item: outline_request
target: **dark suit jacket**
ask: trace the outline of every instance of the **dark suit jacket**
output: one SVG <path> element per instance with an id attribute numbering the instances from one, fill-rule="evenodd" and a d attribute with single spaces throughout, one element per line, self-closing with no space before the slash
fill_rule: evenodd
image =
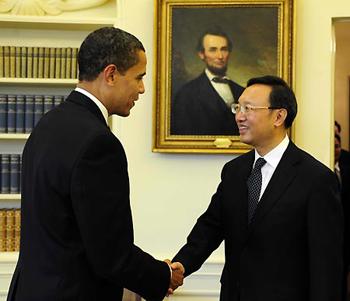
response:
<path id="1" fill-rule="evenodd" d="M 183 262 L 187 276 L 198 269 L 212 252 L 224 239 L 226 260 L 221 279 L 221 301 L 331 301 L 340 300 L 342 269 L 342 211 L 335 176 L 330 170 L 309 155 L 290 143 L 274 173 L 258 205 L 253 222 L 248 227 L 247 220 L 247 194 L 246 181 L 251 172 L 254 159 L 254 150 L 227 163 L 222 172 L 222 180 L 205 213 L 200 217 L 188 237 L 187 243 L 172 260 Z"/>
<path id="2" fill-rule="evenodd" d="M 182 87 L 173 99 L 171 109 L 171 124 L 170 133 L 176 135 L 239 135 L 238 129 L 234 115 L 213 87 L 204 71 L 199 77 L 189 82 Z M 229 82 L 230 87 L 236 103 L 245 88 L 232 81 Z"/>
<path id="3" fill-rule="evenodd" d="M 134 245 L 132 219 L 129 198 L 129 184 L 126 155 L 120 141 L 110 132 L 98 107 L 88 98 L 80 93 L 73 91 L 65 102 L 45 115 L 38 124 L 28 139 L 23 152 L 22 188 L 22 221 L 20 254 L 8 297 L 8 301 L 69 301 L 113 301 L 122 300 L 122 289 L 125 287 L 147 298 L 163 298 L 169 285 L 170 275 L 169 267 L 164 262 L 158 261 Z"/>

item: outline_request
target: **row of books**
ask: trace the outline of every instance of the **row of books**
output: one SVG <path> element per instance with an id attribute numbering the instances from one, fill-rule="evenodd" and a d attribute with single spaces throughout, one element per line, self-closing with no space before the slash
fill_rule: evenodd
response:
<path id="1" fill-rule="evenodd" d="M 53 78 L 60 79 L 64 78 L 69 79 L 73 79 L 77 78 L 77 58 L 78 48 L 74 48 L 34 47 L 1 46 L 0 46 L 0 77 L 27 78 Z"/>
<path id="2" fill-rule="evenodd" d="M 0 209 L 0 252 L 11 251 L 19 251 L 20 245 L 20 240 L 21 218 L 21 213 L 20 209 Z"/>
<path id="3" fill-rule="evenodd" d="M 0 175 L 1 193 L 4 194 L 16 194 L 20 193 L 21 168 L 21 154 L 0 154 L 0 171 L 1 171 Z"/>
<path id="4" fill-rule="evenodd" d="M 0 133 L 30 133 L 42 116 L 50 110 L 65 100 L 66 96 L 60 95 L 10 95 L 0 94 Z"/>

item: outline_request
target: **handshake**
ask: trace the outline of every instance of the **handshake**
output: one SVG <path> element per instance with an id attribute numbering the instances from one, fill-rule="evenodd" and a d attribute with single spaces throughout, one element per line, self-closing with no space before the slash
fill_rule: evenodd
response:
<path id="1" fill-rule="evenodd" d="M 179 262 L 176 262 L 172 263 L 169 259 L 165 259 L 167 260 L 164 260 L 169 266 L 170 267 L 172 272 L 171 274 L 171 278 L 169 288 L 167 294 L 167 296 L 171 295 L 177 288 L 183 284 L 183 282 L 185 270 L 184 266 Z"/>

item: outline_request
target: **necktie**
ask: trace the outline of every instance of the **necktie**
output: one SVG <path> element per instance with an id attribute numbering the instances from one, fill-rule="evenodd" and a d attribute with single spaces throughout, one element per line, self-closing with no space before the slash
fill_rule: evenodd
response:
<path id="1" fill-rule="evenodd" d="M 223 77 L 214 77 L 212 80 L 213 82 L 218 83 L 223 83 L 228 84 L 229 82 L 229 80 Z"/>
<path id="2" fill-rule="evenodd" d="M 250 224 L 254 215 L 256 208 L 257 207 L 261 189 L 262 182 L 262 178 L 261 169 L 262 167 L 266 162 L 264 158 L 258 158 L 253 169 L 251 174 L 248 179 L 247 183 L 248 191 L 248 224 Z"/>
<path id="3" fill-rule="evenodd" d="M 342 185 L 342 180 L 341 175 L 340 168 L 338 164 L 336 164 L 334 170 L 337 177 L 338 182 L 339 186 L 340 190 Z"/>

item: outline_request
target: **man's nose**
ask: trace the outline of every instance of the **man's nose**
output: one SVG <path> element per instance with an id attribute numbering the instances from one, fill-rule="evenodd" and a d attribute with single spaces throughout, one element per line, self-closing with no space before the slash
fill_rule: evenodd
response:
<path id="1" fill-rule="evenodd" d="M 145 89 L 143 81 L 140 82 L 139 90 L 139 94 L 143 94 L 145 91 Z"/>

